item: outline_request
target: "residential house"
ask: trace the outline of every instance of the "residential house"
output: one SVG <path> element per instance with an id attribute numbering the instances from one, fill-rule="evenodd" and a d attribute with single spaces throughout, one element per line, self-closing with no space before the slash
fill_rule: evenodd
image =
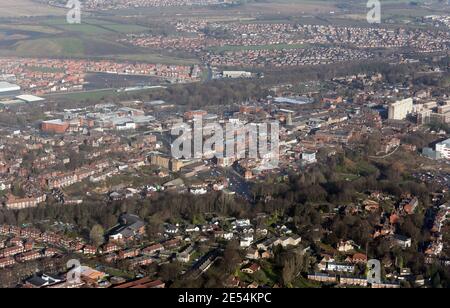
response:
<path id="1" fill-rule="evenodd" d="M 101 250 L 101 253 L 104 254 L 108 254 L 119 250 L 120 249 L 119 246 L 112 242 L 107 242 L 109 243 L 104 244 Z"/>
<path id="2" fill-rule="evenodd" d="M 135 258 L 134 258 L 129 261 L 129 266 L 130 268 L 134 268 L 138 266 L 144 266 L 149 265 L 153 263 L 153 258 L 149 256 L 143 256 Z"/>
<path id="3" fill-rule="evenodd" d="M 164 246 L 158 243 L 159 244 L 155 244 L 142 249 L 142 253 L 146 255 L 151 255 L 164 250 Z"/>
<path id="4" fill-rule="evenodd" d="M 388 283 L 384 282 L 386 283 L 372 283 L 371 286 L 372 288 L 379 289 L 385 289 L 396 288 L 400 288 L 400 284 L 398 283 Z"/>
<path id="5" fill-rule="evenodd" d="M 297 235 L 293 235 L 291 236 L 285 236 L 275 240 L 273 243 L 273 246 L 276 246 L 281 245 L 282 247 L 295 246 L 299 245 L 301 241 L 301 237 Z"/>
<path id="6" fill-rule="evenodd" d="M 14 258 L 12 257 L 2 257 L 4 258 L 0 258 L 0 268 L 3 268 L 14 265 L 16 262 Z"/>
<path id="7" fill-rule="evenodd" d="M 328 265 L 327 266 L 326 270 L 329 271 L 336 272 L 340 272 L 353 273 L 355 270 L 355 266 L 353 265 L 343 263 L 330 262 L 326 264 Z"/>
<path id="8" fill-rule="evenodd" d="M 355 286 L 366 287 L 368 284 L 367 278 L 351 277 L 340 276 L 339 283 L 343 285 Z"/>
<path id="9" fill-rule="evenodd" d="M 248 234 L 243 236 L 240 238 L 240 247 L 247 247 L 251 246 L 252 243 L 254 239 L 252 234 Z"/>
<path id="10" fill-rule="evenodd" d="M 18 262 L 23 262 L 35 260 L 41 258 L 42 255 L 41 254 L 38 250 L 31 250 L 33 251 L 24 252 L 15 257 Z"/>
<path id="11" fill-rule="evenodd" d="M 340 252 L 349 252 L 354 250 L 356 245 L 355 245 L 353 241 L 342 241 L 338 243 L 337 250 Z"/>
<path id="12" fill-rule="evenodd" d="M 194 247 L 195 246 L 191 245 L 189 246 L 179 254 L 177 256 L 177 260 L 180 262 L 184 263 L 188 263 L 190 260 L 191 256 L 195 251 Z"/>
<path id="13" fill-rule="evenodd" d="M 327 274 L 323 273 L 313 273 L 315 274 L 310 274 L 308 275 L 308 279 L 314 281 L 325 283 L 333 283 L 337 282 L 337 277 L 334 275 Z"/>
<path id="14" fill-rule="evenodd" d="M 119 259 L 122 259 L 133 258 L 139 255 L 140 253 L 140 249 L 136 248 L 130 248 L 132 249 L 123 250 L 119 251 L 118 255 Z"/>
<path id="15" fill-rule="evenodd" d="M 260 265 L 256 263 L 251 263 L 251 264 L 243 268 L 241 271 L 248 274 L 253 274 L 257 272 L 261 269 Z"/>
<path id="16" fill-rule="evenodd" d="M 97 248 L 94 246 L 87 245 L 83 247 L 83 254 L 88 255 L 95 255 L 97 252 Z"/>
<path id="17" fill-rule="evenodd" d="M 395 245 L 397 245 L 404 249 L 409 248 L 412 246 L 412 239 L 408 237 L 401 235 L 399 235 L 397 234 L 392 237 L 394 246 Z"/>

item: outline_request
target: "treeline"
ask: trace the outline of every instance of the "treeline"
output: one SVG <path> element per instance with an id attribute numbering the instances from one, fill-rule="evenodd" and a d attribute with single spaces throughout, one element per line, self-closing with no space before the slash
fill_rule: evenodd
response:
<path id="1" fill-rule="evenodd" d="M 140 100 L 144 101 L 163 100 L 169 103 L 176 104 L 188 110 L 193 110 L 210 106 L 228 105 L 249 100 L 256 100 L 265 98 L 270 94 L 269 91 L 257 82 L 250 80 L 236 80 L 232 81 L 218 80 L 204 83 L 196 83 L 170 86 L 165 89 L 146 91 L 141 91 L 133 93 L 124 93 L 117 95 L 106 96 L 99 100 L 87 99 L 83 101 L 64 100 L 58 101 L 58 109 L 84 107 L 102 103 L 113 102 L 117 102 L 129 100 Z"/>

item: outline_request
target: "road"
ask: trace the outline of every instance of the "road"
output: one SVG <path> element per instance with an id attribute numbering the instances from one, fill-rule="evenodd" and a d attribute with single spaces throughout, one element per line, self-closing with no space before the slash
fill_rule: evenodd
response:
<path id="1" fill-rule="evenodd" d="M 241 175 L 232 168 L 222 168 L 213 166 L 211 169 L 211 175 L 219 177 L 221 176 L 227 178 L 228 182 L 228 190 L 229 190 L 246 199 L 249 201 L 253 200 L 251 189 L 251 183 L 247 182 Z"/>

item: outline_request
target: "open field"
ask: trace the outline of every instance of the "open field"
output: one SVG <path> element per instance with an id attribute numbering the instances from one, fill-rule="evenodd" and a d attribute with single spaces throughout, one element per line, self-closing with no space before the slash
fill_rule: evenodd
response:
<path id="1" fill-rule="evenodd" d="M 62 18 L 54 18 L 44 22 L 45 24 L 59 30 L 74 33 L 85 35 L 105 35 L 129 33 L 134 33 L 147 32 L 149 28 L 138 25 L 111 21 L 100 19 L 91 18 L 83 19 L 82 24 L 69 24 Z"/>
<path id="2" fill-rule="evenodd" d="M 182 65 L 197 64 L 199 60 L 188 58 L 180 58 L 163 55 L 155 52 L 143 52 L 138 49 L 101 39 L 96 40 L 92 39 L 84 39 L 77 37 L 55 37 L 53 38 L 42 38 L 38 39 L 21 41 L 5 48 L 0 48 L 0 56 L 44 57 L 48 56 L 53 57 L 92 58 L 107 59 L 127 61 L 135 61 L 151 63 L 172 64 L 178 64 Z"/>
<path id="3" fill-rule="evenodd" d="M 36 3 L 30 0 L 0 0 L 0 17 L 14 17 L 37 16 L 60 15 L 60 16 L 65 14 L 65 11 L 61 9 L 49 6 L 44 4 Z"/>
<path id="4" fill-rule="evenodd" d="M 83 24 L 67 24 L 64 18 L 58 17 L 48 17 L 29 20 L 16 20 L 0 25 L 0 39 L 4 41 L 0 45 L 0 56 L 45 57 L 98 58 L 136 61 L 167 64 L 191 64 L 198 63 L 198 60 L 190 58 L 186 59 L 163 55 L 159 52 L 154 52 L 116 42 L 119 37 L 127 33 L 147 32 L 149 28 L 131 23 L 121 23 L 118 19 L 111 20 L 91 17 L 85 19 Z"/>
<path id="5" fill-rule="evenodd" d="M 99 100 L 105 97 L 113 97 L 118 95 L 117 91 L 113 89 L 101 89 L 103 90 L 90 91 L 71 93 L 49 95 L 46 97 L 57 98 L 63 98 L 68 100 L 77 101 L 81 101 L 90 99 L 91 100 Z"/>
<path id="6" fill-rule="evenodd" d="M 156 33 L 159 29 L 152 29 L 152 25 L 161 24 L 178 19 L 250 22 L 292 22 L 322 24 L 346 23 L 355 24 L 364 23 L 367 2 L 362 0 L 255 0 L 238 6 L 224 8 L 202 7 L 137 8 L 116 10 L 98 13 L 94 12 L 83 14 L 81 24 L 68 24 L 63 16 L 41 17 L 5 20 L 0 27 L 0 56 L 47 57 L 100 58 L 170 64 L 191 64 L 200 62 L 189 54 L 176 55 L 162 51 L 155 51 L 118 42 L 118 39 L 129 33 Z M 25 16 L 20 14 L 28 10 L 38 16 L 42 14 L 65 13 L 64 9 L 53 8 L 43 4 L 35 3 L 30 0 L 0 0 L 0 14 L 7 12 L 8 16 Z M 413 18 L 411 14 L 416 16 L 427 15 L 428 9 L 416 4 L 416 9 L 411 9 L 410 1 L 405 0 L 395 1 L 383 1 L 383 8 L 392 6 L 393 10 L 386 11 L 386 16 L 399 22 L 404 18 Z M 211 49 L 216 52 L 262 49 L 297 49 L 305 46 L 280 44 L 269 46 L 228 46 Z M 162 32 L 171 31 L 170 27 L 161 29 Z"/>

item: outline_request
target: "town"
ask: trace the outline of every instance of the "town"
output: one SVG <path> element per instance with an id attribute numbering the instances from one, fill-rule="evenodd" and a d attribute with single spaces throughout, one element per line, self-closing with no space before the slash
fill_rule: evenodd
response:
<path id="1" fill-rule="evenodd" d="M 0 26 L 0 42 L 5 36 L 5 49 L 18 47 L 30 32 L 47 31 L 33 41 L 55 35 L 85 40 L 84 55 L 19 54 L 18 49 L 0 54 L 0 288 L 235 288 L 256 289 L 279 288 L 448 288 L 450 280 L 450 75 L 448 17 L 426 6 L 426 15 L 398 21 L 394 15 L 384 24 L 373 26 L 349 18 L 349 11 L 339 6 L 319 14 L 318 8 L 291 18 L 265 13 L 244 14 L 259 3 L 209 0 L 161 1 L 86 1 L 89 22 L 69 28 L 56 19 L 50 22 L 27 20 L 18 33 Z M 154 28 L 146 27 L 138 15 L 126 15 L 126 24 L 118 23 L 119 11 L 148 8 L 162 10 Z M 82 37 L 95 28 L 110 38 L 104 56 L 92 53 L 92 37 Z M 368 270 L 373 262 L 380 264 L 378 280 L 369 279 Z M 39 1 L 61 10 L 59 1 Z M 183 155 L 175 155 L 180 140 L 183 144 Z M 229 10 L 243 10 L 237 19 Z M 410 10 L 412 4 L 400 4 L 401 9 Z M 225 132 L 226 138 L 215 138 Z"/>

